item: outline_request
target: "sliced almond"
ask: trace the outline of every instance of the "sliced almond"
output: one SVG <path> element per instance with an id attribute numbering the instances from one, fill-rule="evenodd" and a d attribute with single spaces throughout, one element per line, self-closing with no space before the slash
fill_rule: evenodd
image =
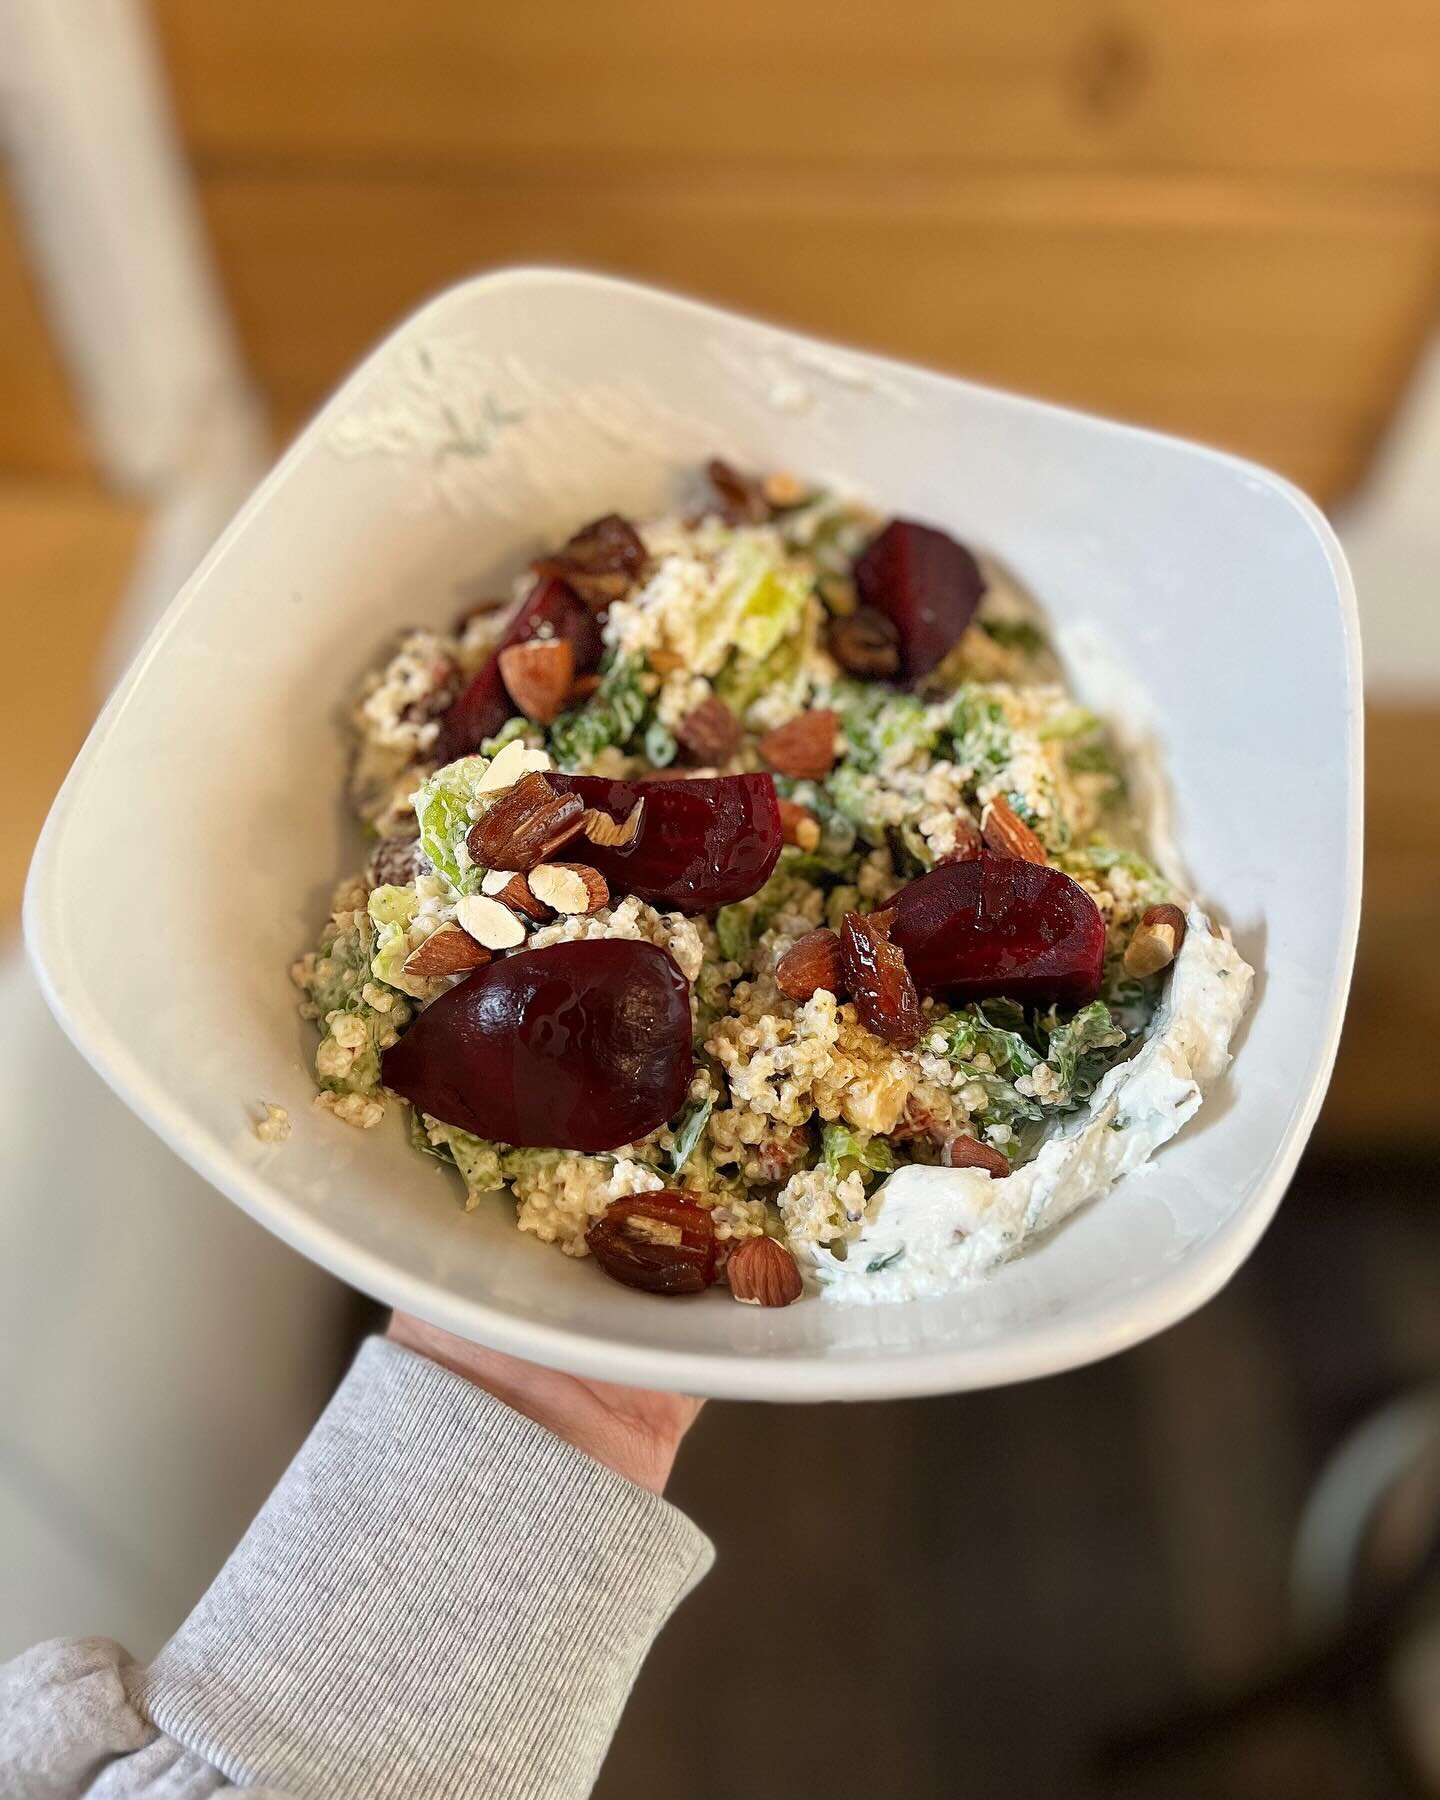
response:
<path id="1" fill-rule="evenodd" d="M 513 786 L 527 773 L 548 771 L 552 765 L 547 753 L 529 746 L 521 739 L 513 739 L 499 750 L 478 782 L 476 790 L 478 794 L 490 794 L 500 792 Z"/>
<path id="2" fill-rule="evenodd" d="M 1123 965 L 1127 974 L 1142 979 L 1158 972 L 1171 964 L 1178 953 L 1186 931 L 1186 920 L 1183 911 L 1176 905 L 1166 903 L 1150 907 L 1146 910 L 1125 951 Z"/>
<path id="3" fill-rule="evenodd" d="M 571 689 L 569 697 L 569 704 L 582 704 L 595 695 L 601 685 L 602 678 L 596 673 L 588 673 L 576 677 Z"/>
<path id="4" fill-rule="evenodd" d="M 507 646 L 498 655 L 499 674 L 515 706 L 527 717 L 538 724 L 549 725 L 559 715 L 571 690 L 575 676 L 574 648 L 565 638 L 537 639 Z"/>
<path id="5" fill-rule="evenodd" d="M 679 671 L 686 666 L 686 658 L 678 651 L 662 648 L 658 648 L 648 651 L 646 659 L 650 668 L 655 672 L 663 676 Z"/>
<path id="6" fill-rule="evenodd" d="M 491 869 L 486 871 L 482 878 L 480 891 L 484 896 L 498 898 L 514 877 L 515 871 L 499 869 Z"/>
<path id="7" fill-rule="evenodd" d="M 496 899 L 479 895 L 463 897 L 456 905 L 456 918 L 460 926 L 490 951 L 515 948 L 525 940 L 526 928 L 517 915 Z"/>
<path id="8" fill-rule="evenodd" d="M 559 914 L 573 916 L 590 914 L 607 904 L 609 897 L 608 885 L 600 872 L 588 865 L 571 863 L 541 864 L 531 871 L 528 878 L 532 895 Z"/>
<path id="9" fill-rule="evenodd" d="M 438 929 L 411 953 L 404 965 L 405 972 L 414 976 L 433 977 L 460 973 L 482 966 L 491 960 L 491 952 L 458 924 L 446 924 Z"/>
<path id="10" fill-rule="evenodd" d="M 643 816 L 645 803 L 643 797 L 636 801 L 624 820 L 617 821 L 601 809 L 589 808 L 584 815 L 583 834 L 593 843 L 601 847 L 622 847 L 633 843 L 639 832 Z"/>
<path id="11" fill-rule="evenodd" d="M 499 903 L 525 918 L 537 923 L 546 922 L 552 915 L 552 910 L 535 895 L 530 881 L 524 873 L 516 872 L 510 874 L 506 884 L 493 896 Z"/>
<path id="12" fill-rule="evenodd" d="M 996 797 L 982 813 L 981 832 L 986 847 L 996 854 L 1040 864 L 1048 862 L 1047 852 L 1039 837 L 1018 816 L 1003 797 Z"/>
<path id="13" fill-rule="evenodd" d="M 819 821 L 815 814 L 802 805 L 781 797 L 778 802 L 782 826 L 783 841 L 810 853 L 818 848 L 822 835 Z"/>

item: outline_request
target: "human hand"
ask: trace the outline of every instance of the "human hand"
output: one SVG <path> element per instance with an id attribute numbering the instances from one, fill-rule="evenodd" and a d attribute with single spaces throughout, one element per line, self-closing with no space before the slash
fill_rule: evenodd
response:
<path id="1" fill-rule="evenodd" d="M 454 1371 L 633 1482 L 658 1495 L 663 1491 L 681 1441 L 704 1401 L 686 1396 L 590 1381 L 536 1365 L 449 1334 L 410 1315 L 394 1312 L 387 1333 L 389 1339 Z"/>

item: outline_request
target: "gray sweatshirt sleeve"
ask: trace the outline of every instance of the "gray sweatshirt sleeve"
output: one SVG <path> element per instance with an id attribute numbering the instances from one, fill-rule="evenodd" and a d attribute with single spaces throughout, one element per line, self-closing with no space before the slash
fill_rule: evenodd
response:
<path id="1" fill-rule="evenodd" d="M 0 1789 L 36 1800 L 192 1800 L 236 1786 L 299 1799 L 578 1800 L 588 1792 L 651 1640 L 713 1559 L 709 1542 L 679 1513 L 445 1369 L 382 1339 L 371 1339 L 288 1472 L 207 1594 L 150 1668 L 138 1668 L 108 1639 L 45 1644 L 0 1668 Z"/>

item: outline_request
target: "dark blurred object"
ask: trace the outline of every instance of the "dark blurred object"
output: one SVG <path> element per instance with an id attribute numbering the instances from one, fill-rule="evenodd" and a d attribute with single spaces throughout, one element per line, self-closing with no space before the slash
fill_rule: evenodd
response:
<path id="1" fill-rule="evenodd" d="M 1373 1706 L 1270 1715 L 1203 1748 L 1101 1782 L 1095 1757 L 1129 1721 L 1174 1717 L 1199 1695 L 1241 1692 L 1294 1658 L 1291 1552 L 1317 1470 L 1377 1401 L 1440 1370 L 1440 1214 L 1426 1166 L 1311 1158 L 1266 1240 L 1229 1289 L 1196 1316 L 1130 1354 L 1035 1385 L 912 1403 L 807 1409 L 712 1405 L 681 1463 L 673 1495 L 718 1541 L 720 1565 L 667 1630 L 646 1667 L 597 1792 L 600 1800 L 650 1800 L 681 1793 L 704 1800 L 780 1800 L 815 1791 L 835 1800 L 877 1796 L 1043 1796 L 1045 1800 L 1376 1800 L 1413 1793 L 1395 1774 L 1388 1698 L 1377 1686 Z"/>

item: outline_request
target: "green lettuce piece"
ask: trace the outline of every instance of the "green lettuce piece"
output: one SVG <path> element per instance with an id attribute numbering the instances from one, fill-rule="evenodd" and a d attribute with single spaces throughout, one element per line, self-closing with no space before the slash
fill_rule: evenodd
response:
<path id="1" fill-rule="evenodd" d="M 582 771 L 607 747 L 626 748 L 647 717 L 651 703 L 641 684 L 645 660 L 638 654 L 617 657 L 604 673 L 596 693 L 580 708 L 560 715 L 550 727 L 549 749 L 558 766 L 566 772 Z"/>
<path id="2" fill-rule="evenodd" d="M 541 747 L 542 741 L 541 735 L 528 719 L 522 716 L 514 716 L 507 721 L 496 735 L 483 741 L 480 748 L 483 755 L 491 759 L 511 741 L 524 740 L 531 742 L 535 748 Z"/>
<path id="3" fill-rule="evenodd" d="M 1067 740 L 1089 735 L 1102 728 L 1102 722 L 1098 716 L 1088 709 L 1080 706 L 1071 706 L 1054 715 L 1038 728 L 1036 735 L 1040 741 Z"/>
<path id="4" fill-rule="evenodd" d="M 470 860 L 466 839 L 474 820 L 479 781 L 490 765 L 487 756 L 468 756 L 441 767 L 424 782 L 415 795 L 415 807 L 422 847 L 435 868 L 458 894 L 476 893 L 483 873 Z"/>
<path id="5" fill-rule="evenodd" d="M 879 683 L 846 681 L 837 682 L 827 695 L 828 703 L 839 713 L 845 748 L 845 763 L 862 773 L 873 771 L 882 761 L 899 764 L 934 750 L 941 739 L 941 717 L 913 694 L 900 693 Z"/>
<path id="6" fill-rule="evenodd" d="M 952 1012 L 931 1017 L 925 1043 L 973 1077 L 984 1073 L 973 1068 L 975 1056 L 983 1053 L 991 1060 L 996 1074 L 1013 1080 L 1030 1072 L 1042 1059 L 1038 1050 L 1020 1033 L 1023 1011 L 1013 1003 L 1002 1000 L 971 1004 Z M 936 1037 L 944 1039 L 943 1045 L 936 1046 Z"/>
<path id="7" fill-rule="evenodd" d="M 825 788 L 830 807 L 846 820 L 872 845 L 884 844 L 885 839 L 885 821 L 879 809 L 883 791 L 874 777 L 854 762 L 844 761 L 826 779 Z"/>
<path id="8" fill-rule="evenodd" d="M 1113 1059 L 1100 1054 L 1126 1044 L 1126 1033 L 1115 1024 L 1108 1008 L 1101 999 L 1082 1007 L 1068 1022 L 1055 1024 L 1050 1030 L 1046 1059 L 1061 1084 L 1075 1100 L 1086 1099 Z"/>
<path id="9" fill-rule="evenodd" d="M 1048 648 L 1048 641 L 1039 627 L 1032 622 L 1023 620 L 989 619 L 981 616 L 975 621 L 994 642 L 1004 647 L 1016 649 L 1028 654 L 1035 654 Z"/>
<path id="10" fill-rule="evenodd" d="M 757 922 L 754 909 L 738 902 L 723 906 L 716 912 L 715 921 L 716 936 L 722 954 L 727 960 L 743 962 L 752 948 L 757 934 Z"/>
<path id="11" fill-rule="evenodd" d="M 778 561 L 769 545 L 760 537 L 738 534 L 723 564 L 725 577 L 712 599 L 696 613 L 696 670 L 721 669 L 732 650 L 755 661 L 763 661 L 798 624 L 811 588 L 807 571 L 787 559 Z"/>
<path id="12" fill-rule="evenodd" d="M 797 710 L 803 704 L 805 631 L 795 630 L 782 638 L 766 656 L 758 658 L 738 652 L 732 656 L 713 683 L 716 694 L 741 718 L 760 695 L 788 692 Z"/>
<path id="13" fill-rule="evenodd" d="M 644 732 L 644 752 L 649 763 L 656 768 L 668 767 L 674 761 L 678 751 L 677 741 L 668 728 L 657 717 L 651 719 Z"/>
<path id="14" fill-rule="evenodd" d="M 409 930 L 418 909 L 419 901 L 414 886 L 389 886 L 376 887 L 370 894 L 367 909 L 375 933 L 370 972 L 376 980 L 416 997 L 420 997 L 431 991 L 426 983 L 406 974 L 403 966 L 410 953 Z"/>
<path id="15" fill-rule="evenodd" d="M 448 1147 L 465 1183 L 467 1194 L 466 1209 L 471 1211 L 481 1198 L 503 1187 L 504 1181 L 500 1150 L 496 1145 L 450 1125 L 445 1128 Z"/>
<path id="16" fill-rule="evenodd" d="M 822 1134 L 821 1157 L 829 1173 L 841 1181 L 858 1170 L 868 1183 L 877 1174 L 891 1172 L 895 1166 L 893 1151 L 887 1138 L 864 1130 L 853 1128 L 841 1121 L 824 1124 Z"/>
<path id="17" fill-rule="evenodd" d="M 675 1143 L 669 1154 L 669 1174 L 678 1177 L 685 1168 L 695 1150 L 715 1105 L 715 1097 L 712 1093 L 704 1095 L 688 1104 L 674 1129 Z"/>
<path id="18" fill-rule="evenodd" d="M 981 683 L 966 683 L 959 690 L 950 714 L 949 728 L 954 741 L 954 760 L 972 770 L 971 785 L 980 785 L 992 779 L 1009 764 L 1013 752 L 1012 735 L 1001 704 Z"/>
<path id="19" fill-rule="evenodd" d="M 389 1028 L 403 1024 L 409 1015 L 403 1000 L 397 1000 L 389 1014 L 380 1014 L 363 996 L 370 974 L 375 935 L 367 914 L 344 914 L 327 922 L 318 951 L 307 967 L 302 989 L 318 1011 L 321 1039 L 316 1051 L 316 1083 L 321 1089 L 341 1094 L 373 1095 L 380 1086 L 380 1034 Z M 342 1049 L 335 1022 L 340 1018 L 360 1023 L 365 1038 L 352 1055 L 348 1044 Z"/>

